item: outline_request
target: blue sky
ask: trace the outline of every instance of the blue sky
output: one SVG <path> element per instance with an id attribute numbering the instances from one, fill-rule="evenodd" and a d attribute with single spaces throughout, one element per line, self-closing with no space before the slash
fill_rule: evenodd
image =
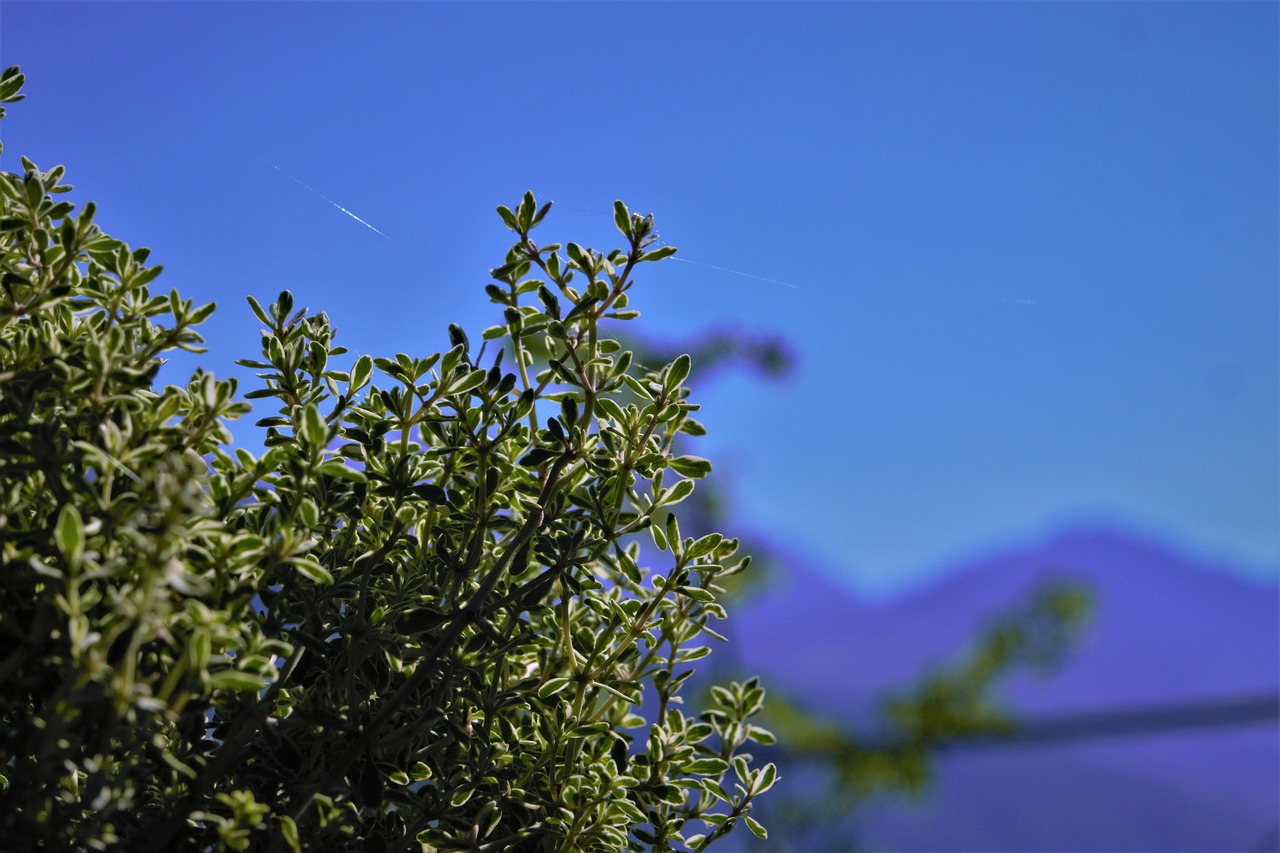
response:
<path id="1" fill-rule="evenodd" d="M 1122 525 L 1274 578 L 1280 574 L 1278 204 L 1277 6 L 1272 3 L 427 4 L 5 3 L 0 8 L 0 59 L 28 73 L 28 96 L 3 123 L 5 170 L 25 153 L 44 168 L 66 162 L 77 200 L 97 199 L 107 232 L 152 250 L 168 271 L 158 284 L 219 305 L 202 362 L 225 376 L 258 345 L 244 297 L 292 289 L 301 304 L 328 311 L 354 351 L 434 353 L 454 321 L 477 333 L 497 317 L 482 288 L 508 243 L 493 209 L 528 190 L 557 202 L 542 237 L 611 247 L 611 200 L 654 213 L 663 237 L 691 262 L 653 265 L 635 289 L 640 332 L 668 342 L 726 329 L 784 338 L 798 359 L 792 376 L 773 383 L 745 373 L 720 379 L 701 394 L 710 435 L 699 448 L 731 488 L 738 523 L 809 552 L 857 588 L 881 594 L 915 584 L 958 556 L 1084 520 Z M 272 164 L 380 229 L 381 237 L 275 169 Z"/>

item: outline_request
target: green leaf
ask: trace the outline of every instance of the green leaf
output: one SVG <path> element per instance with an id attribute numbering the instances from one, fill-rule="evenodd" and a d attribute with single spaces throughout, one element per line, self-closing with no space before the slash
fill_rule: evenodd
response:
<path id="1" fill-rule="evenodd" d="M 482 369 L 476 369 L 468 374 L 456 383 L 450 386 L 449 391 L 450 394 L 460 394 L 465 393 L 477 388 L 485 382 L 487 372 Z"/>
<path id="2" fill-rule="evenodd" d="M 548 448 L 536 447 L 519 459 L 518 464 L 525 467 L 536 467 L 560 455 L 559 451 L 553 450 Z"/>
<path id="3" fill-rule="evenodd" d="M 323 447 L 326 442 L 327 434 L 326 424 L 315 403 L 308 403 L 303 410 L 299 437 L 303 443 L 313 448 Z"/>
<path id="4" fill-rule="evenodd" d="M 383 357 L 375 357 L 373 360 L 374 365 L 385 374 L 398 378 L 404 374 L 403 368 L 399 365 L 397 361 Z"/>
<path id="5" fill-rule="evenodd" d="M 705 775 L 718 776 L 728 770 L 729 766 L 728 762 L 719 758 L 707 757 L 695 760 L 683 768 L 688 773 Z"/>
<path id="6" fill-rule="evenodd" d="M 519 228 L 516 218 L 512 211 L 504 205 L 499 205 L 496 210 L 503 221 L 511 231 L 518 232 Z"/>
<path id="7" fill-rule="evenodd" d="M 24 199 L 29 209 L 36 210 L 44 196 L 44 188 L 38 173 L 31 171 L 27 171 L 23 177 L 23 181 Z"/>
<path id="8" fill-rule="evenodd" d="M 57 545 L 64 558 L 73 569 L 79 568 L 82 559 L 85 546 L 85 533 L 81 517 L 77 509 L 73 505 L 67 504 L 62 507 L 57 520 L 55 532 Z"/>
<path id="9" fill-rule="evenodd" d="M 494 278 L 506 282 L 514 282 L 523 276 L 528 271 L 530 264 L 529 260 L 517 259 L 501 266 L 490 270 L 490 275 Z"/>
<path id="10" fill-rule="evenodd" d="M 316 561 L 314 557 L 304 556 L 292 561 L 292 565 L 303 575 L 314 582 L 324 585 L 331 585 L 334 581 L 333 575 Z"/>
<path id="11" fill-rule="evenodd" d="M 677 519 L 674 513 L 668 512 L 665 522 L 665 531 L 667 539 L 674 546 L 679 544 L 682 539 Z"/>
<path id="12" fill-rule="evenodd" d="M 188 323 L 193 326 L 201 324 L 203 322 L 216 311 L 216 303 L 211 302 L 197 308 L 192 311 L 188 318 Z"/>
<path id="13" fill-rule="evenodd" d="M 294 853 L 301 853 L 300 837 L 298 828 L 292 817 L 285 815 L 280 817 L 280 825 L 281 833 L 284 839 Z"/>
<path id="14" fill-rule="evenodd" d="M 767 839 L 767 830 L 758 821 L 746 814 L 741 816 L 750 831 L 760 839 L 763 840 Z"/>
<path id="15" fill-rule="evenodd" d="M 469 351 L 469 340 L 464 330 L 457 324 L 450 323 L 447 328 L 450 340 L 451 346 L 457 347 L 460 346 L 464 354 Z"/>
<path id="16" fill-rule="evenodd" d="M 516 214 L 520 224 L 522 233 L 526 232 L 533 227 L 537 206 L 535 197 L 531 191 L 526 191 L 523 196 Z"/>
<path id="17" fill-rule="evenodd" d="M 754 796 L 768 790 L 775 784 L 777 777 L 777 769 L 775 764 L 771 762 L 767 764 L 760 770 L 753 774 L 749 788 L 750 793 Z"/>
<path id="18" fill-rule="evenodd" d="M 533 220 L 533 225 L 538 225 L 547 214 L 552 206 L 553 202 L 548 201 L 539 209 Z"/>
<path id="19" fill-rule="evenodd" d="M 364 473 L 346 465 L 342 458 L 331 458 L 323 463 L 318 470 L 321 474 L 350 482 L 361 483 L 367 482 L 367 478 Z"/>
<path id="20" fill-rule="evenodd" d="M 695 485 L 693 480 L 679 480 L 676 484 L 666 491 L 661 501 L 662 505 L 673 505 L 682 501 L 690 494 L 694 491 Z"/>
<path id="21" fill-rule="evenodd" d="M 599 302 L 600 298 L 596 296 L 590 296 L 576 303 L 566 316 L 563 322 L 568 323 L 580 315 L 585 314 Z"/>
<path id="22" fill-rule="evenodd" d="M 681 426 L 680 432 L 696 437 L 706 435 L 706 429 L 701 423 L 688 417 Z"/>
<path id="23" fill-rule="evenodd" d="M 681 586 L 676 588 L 676 593 L 683 595 L 697 601 L 709 603 L 716 600 L 714 594 L 708 590 L 699 587 Z"/>
<path id="24" fill-rule="evenodd" d="M 631 219 L 628 211 L 624 203 L 620 200 L 616 200 L 613 207 L 615 223 L 618 230 L 626 237 L 630 237 L 632 233 Z"/>
<path id="25" fill-rule="evenodd" d="M 666 551 L 669 547 L 665 537 L 658 524 L 651 524 L 649 527 L 650 532 L 656 546 L 662 551 Z"/>
<path id="26" fill-rule="evenodd" d="M 664 381 L 664 387 L 671 390 L 679 386 L 689 374 L 691 367 L 691 357 L 687 354 L 682 354 L 675 361 L 671 363 Z"/>
<path id="27" fill-rule="evenodd" d="M 352 368 L 349 385 L 348 395 L 353 395 L 358 391 L 362 389 L 369 383 L 373 368 L 373 359 L 367 354 L 361 356 Z"/>
<path id="28" fill-rule="evenodd" d="M 620 698 L 629 703 L 634 704 L 640 702 L 640 687 L 636 686 L 633 690 L 630 685 L 624 684 L 620 684 L 616 687 L 603 681 L 596 683 L 599 688 Z"/>
<path id="29" fill-rule="evenodd" d="M 644 253 L 638 258 L 638 262 L 658 261 L 674 255 L 677 251 L 677 247 L 668 246 L 664 246 L 652 251 Z"/>
<path id="30" fill-rule="evenodd" d="M 560 319 L 561 315 L 561 308 L 557 297 L 544 285 L 540 285 L 537 289 L 537 293 L 540 300 L 543 303 L 547 316 L 553 319 Z"/>
<path id="31" fill-rule="evenodd" d="M 214 673 L 210 677 L 211 686 L 216 690 L 228 690 L 236 692 L 257 692 L 264 688 L 268 683 L 265 678 L 251 673 L 232 669 L 234 670 L 224 670 Z"/>
<path id="32" fill-rule="evenodd" d="M 448 614 L 433 606 L 424 606 L 419 608 L 415 608 L 401 614 L 394 620 L 397 630 L 412 636 L 435 630 L 450 619 Z"/>
<path id="33" fill-rule="evenodd" d="M 141 270 L 129 279 L 130 286 L 135 287 L 142 287 L 148 284 L 160 275 L 163 271 L 163 265 L 157 265 Z"/>
<path id="34" fill-rule="evenodd" d="M 18 66 L 9 66 L 0 77 L 0 102 L 9 103 L 20 101 L 24 96 L 19 93 L 25 81 L 25 75 L 19 73 Z"/>
<path id="35" fill-rule="evenodd" d="M 294 302 L 293 294 L 287 290 L 283 290 L 279 295 L 276 304 L 272 306 L 273 313 L 278 312 L 278 317 L 281 324 L 285 324 L 293 310 Z"/>
<path id="36" fill-rule="evenodd" d="M 668 459 L 668 466 L 683 476 L 695 479 L 704 477 L 711 472 L 712 468 L 710 461 L 700 457 L 686 455 Z"/>
<path id="37" fill-rule="evenodd" d="M 642 576 L 636 563 L 624 550 L 618 554 L 618 563 L 624 575 L 632 582 L 638 584 L 642 581 Z"/>
<path id="38" fill-rule="evenodd" d="M 712 533 L 706 535 L 695 541 L 691 547 L 686 550 L 685 555 L 686 559 L 691 561 L 711 553 L 717 548 L 723 539 L 722 535 L 718 533 Z M 682 482 L 692 482 L 687 480 Z"/>
<path id="39" fill-rule="evenodd" d="M 436 505 L 449 505 L 449 500 L 446 491 L 438 485 L 431 483 L 421 483 L 413 487 L 413 492 L 416 496 Z"/>
<path id="40" fill-rule="evenodd" d="M 621 378 L 628 387 L 641 398 L 652 401 L 654 398 L 652 392 L 645 386 L 629 374 L 623 374 Z"/>
<path id="41" fill-rule="evenodd" d="M 597 416 L 609 417 L 619 423 L 626 423 L 625 415 L 623 410 L 617 402 L 607 397 L 596 398 L 595 405 Z"/>
<path id="42" fill-rule="evenodd" d="M 539 688 L 537 692 L 538 697 L 542 699 L 548 698 L 564 690 L 571 682 L 571 678 L 551 678 Z"/>

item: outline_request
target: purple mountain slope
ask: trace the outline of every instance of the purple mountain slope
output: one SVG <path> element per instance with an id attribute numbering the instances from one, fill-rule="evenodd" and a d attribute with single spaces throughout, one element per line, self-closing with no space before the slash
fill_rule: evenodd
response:
<path id="1" fill-rule="evenodd" d="M 1013 679 L 1007 693 L 1014 708 L 1031 721 L 1073 714 L 1164 706 L 1280 693 L 1280 601 L 1275 584 L 1252 583 L 1144 540 L 1102 530 L 1076 530 L 1042 543 L 966 563 L 933 585 L 887 603 L 866 604 L 814 571 L 790 562 L 788 577 L 736 608 L 731 618 L 733 657 L 809 707 L 833 718 L 866 724 L 875 699 L 891 688 L 908 686 L 931 666 L 945 663 L 977 636 L 986 617 L 1022 603 L 1038 579 L 1069 578 L 1086 582 L 1098 596 L 1097 616 L 1081 647 L 1052 678 L 1031 674 Z M 923 804 L 873 803 L 856 821 L 860 842 L 902 850 L 1212 850 L 1275 849 L 1280 783 L 1280 727 L 1268 723 L 1036 745 L 1005 745 L 954 749 L 939 762 L 935 790 Z"/>

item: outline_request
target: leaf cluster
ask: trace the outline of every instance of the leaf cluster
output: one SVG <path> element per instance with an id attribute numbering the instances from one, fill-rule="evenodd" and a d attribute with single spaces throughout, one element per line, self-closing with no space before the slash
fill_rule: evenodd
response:
<path id="1" fill-rule="evenodd" d="M 702 714 L 686 715 L 680 691 L 724 615 L 720 583 L 748 567 L 731 537 L 682 537 L 676 509 L 712 466 L 676 450 L 676 437 L 703 435 L 687 386 L 689 356 L 646 370 L 605 329 L 637 315 L 628 304 L 637 266 L 676 251 L 653 247 L 653 220 L 614 206 L 625 247 L 604 253 L 572 243 L 537 246 L 530 236 L 550 211 L 530 194 L 497 212 L 516 238 L 486 291 L 503 313 L 477 350 L 457 325 L 438 354 L 349 360 L 327 315 L 298 308 L 288 291 L 269 304 L 248 300 L 261 330 L 261 355 L 245 361 L 262 383 L 245 396 L 267 406 L 263 453 L 231 448 L 226 422 L 249 412 L 234 383 L 198 370 L 184 386 L 154 387 L 165 351 L 203 351 L 196 327 L 215 309 L 149 289 L 162 269 L 94 225 L 94 209 L 60 201 L 62 166 L 44 172 L 24 158 L 22 174 L 0 173 L 0 649 L 0 841 L 52 849 L 533 850 L 704 849 L 741 823 L 763 837 L 750 809 L 778 774 L 743 750 L 774 738 L 752 721 L 765 699 L 756 679 L 717 687 Z M 22 78 L 15 67 L 0 75 L 0 100 L 15 101 Z"/>

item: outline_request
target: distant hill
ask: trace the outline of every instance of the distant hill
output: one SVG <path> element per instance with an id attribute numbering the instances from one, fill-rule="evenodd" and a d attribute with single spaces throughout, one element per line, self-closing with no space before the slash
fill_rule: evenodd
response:
<path id="1" fill-rule="evenodd" d="M 1106 529 L 1077 529 L 1032 546 L 1021 547 L 958 565 L 937 583 L 892 601 L 872 604 L 860 600 L 804 561 L 781 553 L 787 575 L 732 610 L 730 658 L 828 716 L 866 723 L 873 703 L 886 689 L 909 685 L 929 667 L 949 660 L 975 637 L 988 616 L 1021 603 L 1038 580 L 1060 577 L 1085 581 L 1098 595 L 1098 615 L 1081 648 L 1055 677 L 1018 677 L 1008 687 L 1012 705 L 1030 719 L 1280 693 L 1280 592 L 1274 584 L 1255 583 L 1152 542 Z M 1138 851 L 1280 849 L 1276 823 L 1280 798 L 1280 729 L 1274 723 L 1035 745 L 999 745 L 954 750 L 940 761 L 934 794 L 921 804 L 874 803 L 845 831 L 873 849 L 974 851 L 1053 850 Z"/>

